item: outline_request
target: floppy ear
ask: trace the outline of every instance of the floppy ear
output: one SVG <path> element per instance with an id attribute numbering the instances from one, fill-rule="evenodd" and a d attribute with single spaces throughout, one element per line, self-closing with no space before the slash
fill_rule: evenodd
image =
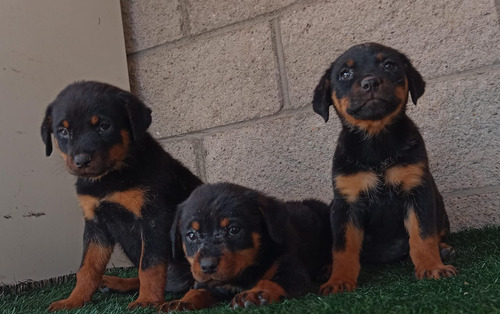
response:
<path id="1" fill-rule="evenodd" d="M 272 240 L 279 244 L 282 244 L 284 240 L 286 231 L 286 227 L 288 220 L 288 215 L 287 210 L 285 204 L 272 198 L 260 195 L 258 197 L 258 203 L 259 209 L 263 216 L 269 234 Z"/>
<path id="2" fill-rule="evenodd" d="M 53 149 L 52 146 L 51 134 L 52 132 L 52 104 L 51 104 L 47 107 L 45 116 L 42 122 L 41 129 L 41 133 L 42 139 L 46 147 L 46 156 L 50 156 Z"/>
<path id="3" fill-rule="evenodd" d="M 179 257 L 183 255 L 182 248 L 182 242 L 180 233 L 178 231 L 182 209 L 182 205 L 178 205 L 177 208 L 176 213 L 174 217 L 172 225 L 170 229 L 170 236 L 172 252 L 172 258 L 175 260 L 179 259 Z"/>
<path id="4" fill-rule="evenodd" d="M 329 118 L 329 108 L 333 103 L 331 96 L 332 96 L 332 92 L 330 79 L 331 73 L 331 66 L 324 74 L 321 78 L 319 83 L 316 87 L 314 92 L 313 103 L 312 101 L 314 111 L 323 117 L 326 123 Z"/>
<path id="5" fill-rule="evenodd" d="M 412 101 L 416 106 L 418 100 L 423 94 L 425 90 L 425 82 L 422 77 L 420 73 L 415 69 L 409 60 L 406 56 L 404 56 L 406 76 L 408 80 L 409 90 L 412 100 Z"/>
<path id="6" fill-rule="evenodd" d="M 151 110 L 141 101 L 134 95 L 128 92 L 123 92 L 119 95 L 123 102 L 124 102 L 128 117 L 132 130 L 134 140 L 140 139 L 145 133 L 152 121 L 151 114 Z"/>

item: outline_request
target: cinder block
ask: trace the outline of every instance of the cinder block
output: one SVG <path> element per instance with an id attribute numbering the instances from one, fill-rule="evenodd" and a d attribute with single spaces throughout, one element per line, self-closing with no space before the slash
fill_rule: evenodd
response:
<path id="1" fill-rule="evenodd" d="M 196 41 L 181 47 L 169 49 L 158 49 L 133 57 L 130 63 L 133 89 L 153 110 L 153 124 L 150 130 L 157 137 L 162 137 L 205 129 L 273 114 L 280 109 L 280 102 L 276 64 L 272 48 L 270 28 L 267 22 L 249 28 L 221 35 L 217 37 Z"/>
<path id="2" fill-rule="evenodd" d="M 136 1 L 121 0 L 122 13 L 126 46 L 127 53 L 135 52 L 171 41 L 182 37 L 181 26 L 181 15 L 178 1 L 152 0 L 144 1 L 134 0 Z"/>
<path id="3" fill-rule="evenodd" d="M 193 34 L 199 33 L 251 18 L 266 13 L 271 12 L 284 7 L 296 1 L 293 0 L 275 0 L 271 1 L 265 0 L 245 0 L 231 1 L 209 0 L 188 0 L 188 7 L 191 30 Z"/>
<path id="4" fill-rule="evenodd" d="M 500 192 L 489 193 L 474 195 L 451 197 L 444 196 L 445 206 L 449 217 L 451 230 L 453 231 L 457 231 L 465 229 L 477 228 L 489 225 L 500 225 Z"/>
<path id="5" fill-rule="evenodd" d="M 487 71 L 472 71 L 455 76 L 428 81 L 426 91 L 416 106 L 408 104 L 408 115 L 417 123 L 425 140 L 430 162 L 430 168 L 441 191 L 451 191 L 459 189 L 496 185 L 500 184 L 500 162 L 498 157 L 500 144 L 500 108 L 498 104 L 500 97 L 500 66 L 496 66 Z"/>
<path id="6" fill-rule="evenodd" d="M 181 162 L 185 166 L 194 174 L 200 177 L 201 175 L 197 165 L 195 146 L 193 142 L 190 140 L 164 141 L 160 140 L 159 142 L 166 151 L 174 158 Z"/>
<path id="7" fill-rule="evenodd" d="M 208 182 L 229 181 L 262 191 L 283 200 L 297 200 L 307 198 L 316 198 L 329 203 L 333 197 L 333 191 L 331 183 L 331 161 L 340 124 L 335 121 L 327 124 L 311 111 L 285 116 L 257 123 L 251 126 L 219 133 L 204 138 L 204 146 L 207 153 L 205 163 Z"/>
<path id="8" fill-rule="evenodd" d="M 288 13 L 281 18 L 282 39 L 289 83 L 291 107 L 299 107 L 309 104 L 312 99 L 312 92 L 320 77 L 335 58 L 352 45 L 369 41 L 376 42 L 391 46 L 407 54 L 421 73 L 427 78 L 435 77 L 498 62 L 500 58 L 500 33 L 494 1 L 487 0 L 469 1 L 436 1 L 432 0 L 414 1 L 381 1 L 342 0 L 316 4 Z"/>

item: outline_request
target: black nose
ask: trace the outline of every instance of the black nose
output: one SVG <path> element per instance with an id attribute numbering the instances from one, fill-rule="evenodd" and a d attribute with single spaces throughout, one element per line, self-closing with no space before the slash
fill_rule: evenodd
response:
<path id="1" fill-rule="evenodd" d="M 90 154 L 78 154 L 74 156 L 74 161 L 75 165 L 79 168 L 85 168 L 89 166 L 92 159 Z"/>
<path id="2" fill-rule="evenodd" d="M 370 91 L 372 92 L 377 90 L 381 83 L 379 78 L 372 76 L 367 76 L 369 77 L 365 77 L 361 82 L 361 87 L 363 91 Z"/>
<path id="3" fill-rule="evenodd" d="M 200 259 L 200 266 L 203 273 L 210 274 L 215 272 L 219 263 L 219 258 L 217 257 L 204 257 Z"/>

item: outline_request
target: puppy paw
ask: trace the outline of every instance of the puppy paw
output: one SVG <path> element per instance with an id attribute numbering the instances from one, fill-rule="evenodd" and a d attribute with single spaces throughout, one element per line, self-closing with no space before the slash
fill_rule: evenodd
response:
<path id="1" fill-rule="evenodd" d="M 68 299 L 61 300 L 54 302 L 49 305 L 48 310 L 49 312 L 61 310 L 66 310 L 78 308 L 82 307 L 84 305 L 84 301 L 82 300 L 73 300 L 68 298 Z"/>
<path id="2" fill-rule="evenodd" d="M 152 300 L 143 300 L 137 299 L 136 301 L 129 303 L 128 308 L 130 310 L 138 308 L 150 308 L 148 307 L 157 308 L 164 303 L 162 302 L 164 301 Z"/>
<path id="3" fill-rule="evenodd" d="M 456 254 L 455 250 L 450 246 L 444 243 L 441 243 L 440 246 L 440 256 L 442 261 L 445 262 L 453 260 Z"/>
<path id="4" fill-rule="evenodd" d="M 358 286 L 357 285 L 356 281 L 348 280 L 331 280 L 324 284 L 320 287 L 320 292 L 318 292 L 322 295 L 327 295 L 332 294 L 349 291 L 349 292 L 354 290 Z"/>
<path id="5" fill-rule="evenodd" d="M 168 302 L 167 302 L 161 305 L 159 311 L 162 312 L 183 311 L 191 311 L 196 310 L 195 306 L 190 302 L 185 302 L 181 300 L 176 300 Z"/>
<path id="6" fill-rule="evenodd" d="M 274 290 L 269 290 L 253 289 L 251 290 L 245 291 L 238 294 L 233 298 L 231 305 L 233 309 L 242 308 L 247 308 L 255 306 L 259 306 L 273 303 L 282 301 L 286 297 L 283 291 L 278 289 Z"/>
<path id="7" fill-rule="evenodd" d="M 415 271 L 415 275 L 417 279 L 437 279 L 445 277 L 449 277 L 454 276 L 458 274 L 458 271 L 451 265 L 446 265 L 442 264 L 434 267 L 428 268 L 416 268 Z"/>

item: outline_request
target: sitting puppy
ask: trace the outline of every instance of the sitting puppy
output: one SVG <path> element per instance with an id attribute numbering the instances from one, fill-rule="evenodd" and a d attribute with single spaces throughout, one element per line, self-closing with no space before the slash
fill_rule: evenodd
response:
<path id="1" fill-rule="evenodd" d="M 122 291 L 139 289 L 139 297 L 128 307 L 158 305 L 163 303 L 166 284 L 167 266 L 172 276 L 180 278 L 188 272 L 187 287 L 192 284 L 188 263 L 168 264 L 171 250 L 168 231 L 171 226 L 177 205 L 186 199 L 194 188 L 201 184 L 200 180 L 181 164 L 170 156 L 146 131 L 151 122 L 151 110 L 130 93 L 103 83 L 87 81 L 72 84 L 65 88 L 48 107 L 41 128 L 41 134 L 46 147 L 47 157 L 52 151 L 51 133 L 55 138 L 54 143 L 59 149 L 69 173 L 77 176 L 76 190 L 85 220 L 83 258 L 77 277 L 76 286 L 68 298 L 50 304 L 49 311 L 77 308 L 89 301 L 97 288 L 102 284 L 114 290 Z M 139 278 L 123 279 L 103 275 L 116 242 L 120 244 L 126 255 L 139 270 Z"/>
<path id="2" fill-rule="evenodd" d="M 333 159 L 333 184 L 335 197 L 332 204 L 331 219 L 333 233 L 333 268 L 330 280 L 320 288 L 322 295 L 355 289 L 360 268 L 360 259 L 370 262 L 384 263 L 399 259 L 409 254 L 415 266 L 415 274 L 418 279 L 448 277 L 458 273 L 453 266 L 443 264 L 439 254 L 448 255 L 453 250 L 441 240 L 449 233 L 449 224 L 441 196 L 430 172 L 427 155 L 423 139 L 415 125 L 405 112 L 409 92 L 414 104 L 424 92 L 425 82 L 406 56 L 396 50 L 374 43 L 368 43 L 351 47 L 333 62 L 321 79 L 314 92 L 313 109 L 327 121 L 329 117 L 329 106 L 333 106 L 342 123 L 342 128 Z"/>
<path id="3" fill-rule="evenodd" d="M 327 267 L 331 262 L 331 233 L 328 219 L 329 211 L 327 205 L 315 200 L 283 203 L 253 190 L 229 183 L 205 184 L 194 190 L 190 197 L 180 205 L 171 232 L 173 242 L 174 256 L 179 256 L 179 251 L 183 250 L 191 266 L 192 273 L 196 281 L 195 287 L 179 300 L 168 302 L 161 307 L 161 311 L 184 310 L 193 310 L 211 307 L 220 301 L 232 299 L 232 308 L 260 305 L 277 302 L 286 297 L 296 297 L 309 291 L 311 280 L 315 278 L 323 267 Z"/>

